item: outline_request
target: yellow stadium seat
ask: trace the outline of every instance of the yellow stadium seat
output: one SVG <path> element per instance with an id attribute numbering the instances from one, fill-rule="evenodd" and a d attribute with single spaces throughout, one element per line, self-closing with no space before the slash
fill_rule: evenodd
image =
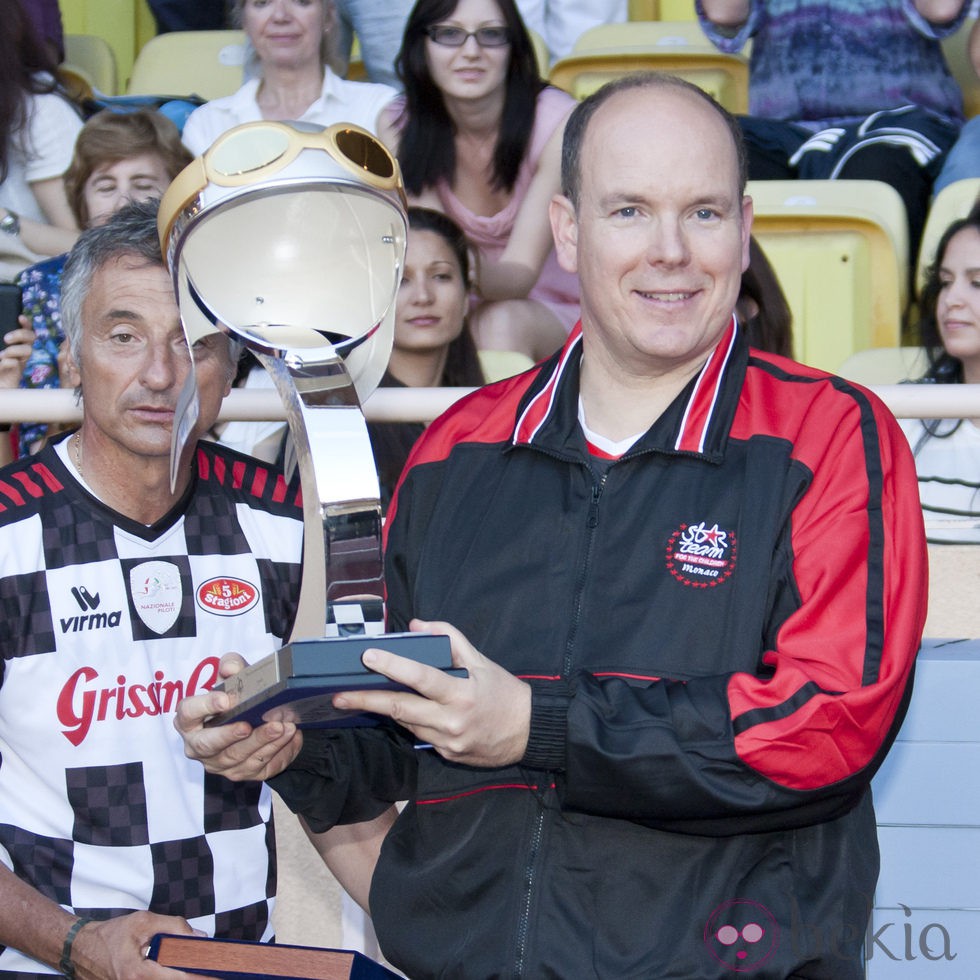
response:
<path id="1" fill-rule="evenodd" d="M 944 187 L 931 203 L 927 216 L 917 261 L 916 278 L 916 289 L 921 289 L 927 267 L 935 260 L 935 251 L 944 232 L 953 221 L 966 216 L 980 195 L 980 178 L 972 178 L 953 182 Z"/>
<path id="2" fill-rule="evenodd" d="M 980 113 L 980 81 L 969 58 L 968 43 L 970 32 L 977 18 L 967 18 L 959 30 L 941 42 L 944 55 L 952 73 L 963 94 L 965 115 L 970 118 Z"/>
<path id="3" fill-rule="evenodd" d="M 904 205 L 894 188 L 878 181 L 750 181 L 748 191 L 754 202 L 753 232 L 773 266 L 793 313 L 794 357 L 808 364 L 835 372 L 850 354 L 870 347 L 892 347 L 900 345 L 901 314 L 907 298 L 908 236 Z"/>
<path id="4" fill-rule="evenodd" d="M 601 25 L 584 32 L 577 41 L 570 55 L 557 61 L 550 71 L 550 82 L 580 99 L 590 94 L 611 79 L 631 71 L 649 69 L 676 74 L 701 87 L 733 113 L 748 112 L 748 60 L 742 54 L 723 54 L 709 42 L 695 20 L 682 21 L 636 21 Z"/>
<path id="5" fill-rule="evenodd" d="M 245 33 L 237 30 L 203 30 L 161 34 L 151 39 L 139 50 L 126 93 L 133 95 L 196 95 L 207 100 L 218 98 L 235 92 L 243 83 L 245 48 Z"/>
<path id="6" fill-rule="evenodd" d="M 157 34 L 157 26 L 155 17 L 149 7 L 147 0 L 136 0 L 134 31 L 135 35 L 135 47 L 134 52 L 139 52 L 146 43 Z"/>
<path id="7" fill-rule="evenodd" d="M 488 382 L 494 382 L 520 373 L 532 367 L 534 363 L 530 357 L 520 352 L 514 351 L 480 350 L 478 356 L 483 374 Z"/>
<path id="8" fill-rule="evenodd" d="M 60 10 L 65 34 L 86 35 L 103 38 L 112 49 L 117 67 L 118 93 L 131 72 L 136 52 L 141 45 L 148 31 L 155 34 L 155 24 L 144 0 L 65 0 L 60 0 Z"/>
<path id="9" fill-rule="evenodd" d="M 866 386 L 888 385 L 921 378 L 926 371 L 928 364 L 924 348 L 911 346 L 874 348 L 858 351 L 846 358 L 837 371 L 840 376 Z"/>
<path id="10" fill-rule="evenodd" d="M 97 92 L 111 96 L 118 94 L 118 76 L 115 56 L 111 47 L 103 37 L 91 35 L 66 33 L 64 36 L 65 56 L 63 67 L 82 73 Z"/>
<path id="11" fill-rule="evenodd" d="M 527 28 L 534 50 L 540 76 L 544 79 L 548 79 L 550 67 L 550 54 L 546 43 L 543 37 L 531 28 Z"/>
<path id="12" fill-rule="evenodd" d="M 350 80 L 354 80 L 363 81 L 368 79 L 366 70 L 363 59 L 359 38 L 354 34 L 352 40 L 351 50 L 349 58 L 347 71 L 345 77 Z"/>
<path id="13" fill-rule="evenodd" d="M 628 19 L 632 21 L 653 20 L 690 20 L 697 19 L 693 0 L 629 0 L 628 9 Z"/>

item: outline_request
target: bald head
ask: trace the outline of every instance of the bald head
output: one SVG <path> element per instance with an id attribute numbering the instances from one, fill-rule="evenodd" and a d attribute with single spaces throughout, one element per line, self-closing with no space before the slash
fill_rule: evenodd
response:
<path id="1" fill-rule="evenodd" d="M 581 172 L 583 148 L 592 120 L 607 103 L 626 93 L 648 94 L 652 102 L 673 96 L 688 96 L 692 101 L 692 112 L 699 107 L 709 108 L 718 117 L 718 121 L 728 132 L 732 148 L 733 179 L 736 183 L 739 195 L 744 194 L 747 181 L 747 158 L 743 138 L 736 119 L 703 90 L 676 76 L 652 71 L 631 73 L 609 83 L 578 104 L 567 122 L 564 133 L 561 166 L 561 179 L 562 193 L 577 209 L 580 199 L 582 176 Z M 669 134 L 671 139 L 683 136 L 683 131 Z M 622 133 L 622 139 L 629 140 L 629 133 Z"/>

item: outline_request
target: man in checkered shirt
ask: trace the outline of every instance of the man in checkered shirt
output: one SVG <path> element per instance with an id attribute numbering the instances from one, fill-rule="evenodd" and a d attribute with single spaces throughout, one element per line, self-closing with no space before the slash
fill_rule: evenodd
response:
<path id="1" fill-rule="evenodd" d="M 297 487 L 263 464 L 209 443 L 189 444 L 171 490 L 170 449 L 176 402 L 192 364 L 157 238 L 154 204 L 129 206 L 106 225 L 83 234 L 66 265 L 61 310 L 85 401 L 80 430 L 0 474 L 0 976 L 161 977 L 171 973 L 142 957 L 155 932 L 207 934 L 246 940 L 270 940 L 276 869 L 270 791 L 259 782 L 234 784 L 187 759 L 171 721 L 176 702 L 215 683 L 220 655 L 233 646 L 250 661 L 282 645 L 294 617 L 300 570 L 303 515 Z M 193 358 L 200 403 L 197 433 L 209 429 L 234 376 L 235 349 L 217 332 L 194 345 Z M 342 857 L 354 868 L 374 868 L 347 850 Z M 323 854 L 331 850 L 322 837 L 314 841 Z"/>

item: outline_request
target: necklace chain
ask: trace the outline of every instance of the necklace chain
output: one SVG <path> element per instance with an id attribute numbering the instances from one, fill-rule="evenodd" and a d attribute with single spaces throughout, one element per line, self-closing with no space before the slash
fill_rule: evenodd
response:
<path id="1" fill-rule="evenodd" d="M 71 438 L 70 445 L 74 459 L 75 465 L 80 475 L 83 475 L 81 442 L 80 435 L 77 431 Z"/>

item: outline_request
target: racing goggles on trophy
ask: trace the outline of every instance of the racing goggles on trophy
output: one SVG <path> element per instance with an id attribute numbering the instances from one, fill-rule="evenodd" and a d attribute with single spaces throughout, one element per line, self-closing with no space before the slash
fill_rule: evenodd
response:
<path id="1" fill-rule="evenodd" d="M 316 724 L 336 722 L 328 697 L 299 680 L 345 674 L 358 681 L 334 689 L 384 685 L 385 679 L 360 667 L 360 654 L 383 629 L 380 486 L 360 403 L 374 391 L 387 365 L 393 341 L 395 304 L 403 266 L 407 225 L 404 193 L 397 161 L 375 136 L 349 123 L 323 129 L 303 123 L 254 122 L 232 128 L 176 177 L 161 201 L 158 227 L 165 260 L 172 276 L 189 348 L 204 336 L 220 330 L 249 348 L 270 374 L 284 404 L 303 492 L 304 528 L 303 574 L 296 620 L 288 646 L 233 678 L 239 706 L 218 721 L 240 716 L 254 722 L 276 717 Z M 444 668 L 451 665 L 446 637 L 386 636 L 384 647 Z M 196 383 L 192 372 L 179 407 L 171 446 L 174 473 L 197 418 Z M 331 643 L 339 635 L 349 635 L 349 642 Z"/>

